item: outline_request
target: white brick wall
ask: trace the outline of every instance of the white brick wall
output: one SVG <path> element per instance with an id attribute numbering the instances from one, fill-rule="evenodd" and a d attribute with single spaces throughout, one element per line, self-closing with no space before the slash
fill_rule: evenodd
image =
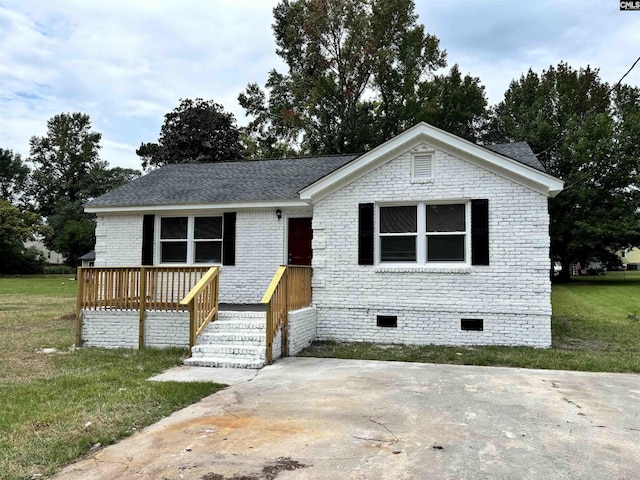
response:
<path id="1" fill-rule="evenodd" d="M 220 285 L 220 302 L 225 303 L 243 303 L 252 304 L 259 303 L 278 267 L 285 262 L 285 242 L 287 215 L 294 215 L 304 216 L 303 212 L 283 211 L 283 218 L 278 220 L 274 209 L 238 211 L 236 221 L 236 264 L 232 266 L 223 266 L 221 270 Z M 311 216 L 310 208 L 306 215 Z"/>
<path id="2" fill-rule="evenodd" d="M 318 339 L 411 343 L 532 345 L 541 347 L 550 346 L 550 315 L 549 246 L 547 198 L 525 187 L 440 151 L 436 151 L 433 184 L 410 184 L 410 154 L 404 154 L 320 201 L 314 205 L 313 301 L 318 311 Z M 357 265 L 358 204 L 372 202 L 407 202 L 469 199 L 489 198 L 490 266 L 472 266 L 459 270 L 444 268 L 399 269 Z M 460 331 L 460 318 L 484 318 L 484 332 Z M 376 327 L 376 316 L 380 314 L 398 315 L 398 328 Z"/>
<path id="3" fill-rule="evenodd" d="M 278 330 L 272 344 L 272 362 L 282 357 L 282 325 Z"/>
<path id="4" fill-rule="evenodd" d="M 81 313 L 83 318 L 82 345 L 90 347 L 119 348 L 138 348 L 139 342 L 139 315 L 138 311 L 116 310 L 107 311 L 101 310 L 85 310 Z M 188 312 L 151 311 L 146 313 L 145 322 L 145 347 L 189 347 L 189 316 Z"/>
<path id="5" fill-rule="evenodd" d="M 283 209 L 283 217 L 279 221 L 274 209 L 241 210 L 237 212 L 236 223 L 236 261 L 234 266 L 222 266 L 220 282 L 220 302 L 225 303 L 255 304 L 260 301 L 279 265 L 285 263 L 286 227 L 288 216 L 311 216 L 311 206 L 307 209 Z M 96 231 L 96 266 L 138 266 L 141 262 L 143 215 L 98 215 Z M 222 215 L 220 211 L 198 212 L 198 214 Z"/>
<path id="6" fill-rule="evenodd" d="M 116 348 L 138 348 L 139 336 L 139 315 L 137 311 L 96 311 L 86 310 L 82 312 L 82 346 L 91 347 Z"/>
<path id="7" fill-rule="evenodd" d="M 98 215 L 96 229 L 96 255 L 95 266 L 99 267 L 108 266 L 137 266 L 141 265 L 142 241 L 142 229 L 143 215 Z"/>
<path id="8" fill-rule="evenodd" d="M 288 338 L 289 356 L 295 356 L 305 348 L 309 346 L 316 337 L 316 315 L 317 317 L 316 307 L 313 306 L 293 311 L 288 312 Z"/>
<path id="9" fill-rule="evenodd" d="M 172 312 L 150 311 L 146 313 L 145 322 L 145 346 L 150 347 L 183 347 L 185 348 L 189 346 L 189 312 Z"/>

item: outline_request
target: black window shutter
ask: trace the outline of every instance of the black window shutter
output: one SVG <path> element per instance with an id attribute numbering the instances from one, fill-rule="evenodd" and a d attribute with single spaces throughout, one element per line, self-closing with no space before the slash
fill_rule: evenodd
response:
<path id="1" fill-rule="evenodd" d="M 473 199 L 471 207 L 471 247 L 472 265 L 489 265 L 489 222 L 488 199 Z"/>
<path id="2" fill-rule="evenodd" d="M 365 204 L 359 204 L 359 223 L 358 246 L 358 261 L 359 265 L 374 265 L 374 203 L 367 203 Z"/>
<path id="3" fill-rule="evenodd" d="M 222 265 L 235 265 L 235 248 L 236 240 L 235 242 L 236 230 L 236 212 L 228 212 L 223 214 L 223 236 L 222 259 Z"/>
<path id="4" fill-rule="evenodd" d="M 144 215 L 143 221 L 142 244 L 142 265 L 153 265 L 154 232 L 155 220 L 155 215 Z"/>

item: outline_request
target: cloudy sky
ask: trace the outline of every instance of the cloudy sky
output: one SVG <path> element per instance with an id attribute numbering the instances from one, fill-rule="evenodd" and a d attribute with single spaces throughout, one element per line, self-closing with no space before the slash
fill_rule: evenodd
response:
<path id="1" fill-rule="evenodd" d="M 46 121 L 57 113 L 79 111 L 90 114 L 94 129 L 102 133 L 102 157 L 113 166 L 141 167 L 135 151 L 141 142 L 157 141 L 164 114 L 176 107 L 181 97 L 213 99 L 235 114 L 240 126 L 248 122 L 236 99 L 248 82 L 264 83 L 269 68 L 285 69 L 275 53 L 271 29 L 273 0 L 0 0 L 0 147 L 12 149 L 27 158 L 29 137 L 46 133 Z M 449 66 L 458 62 L 462 71 L 479 77 L 486 90 L 490 105 L 499 102 L 510 81 L 531 68 L 538 72 L 563 60 L 575 67 L 590 65 L 599 68 L 602 79 L 615 83 L 640 55 L 640 12 L 619 11 L 619 0 L 547 0 L 525 1 L 503 0 L 415 0 L 420 22 L 441 40 L 441 47 L 447 50 Z M 624 81 L 640 87 L 640 65 Z"/>

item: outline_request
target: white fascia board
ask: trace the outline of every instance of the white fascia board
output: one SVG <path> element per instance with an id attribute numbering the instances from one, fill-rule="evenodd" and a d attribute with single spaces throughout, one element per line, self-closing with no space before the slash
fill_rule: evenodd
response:
<path id="1" fill-rule="evenodd" d="M 433 147 L 463 159 L 511 180 L 524 185 L 542 194 L 554 197 L 564 188 L 564 182 L 548 174 L 463 139 L 425 123 L 420 123 L 328 175 L 300 191 L 301 199 L 314 203 L 384 164 L 404 152 L 424 142 Z"/>
<path id="2" fill-rule="evenodd" d="M 190 211 L 223 210 L 263 209 L 272 208 L 309 208 L 309 203 L 302 200 L 285 200 L 283 201 L 243 202 L 217 203 L 213 204 L 164 205 L 128 206 L 89 206 L 85 207 L 85 213 L 130 213 L 134 212 L 138 213 L 153 212 L 167 212 L 178 211 L 183 212 Z"/>

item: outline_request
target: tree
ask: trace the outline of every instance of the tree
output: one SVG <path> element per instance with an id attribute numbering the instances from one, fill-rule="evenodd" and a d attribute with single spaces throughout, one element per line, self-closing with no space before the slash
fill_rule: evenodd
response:
<path id="1" fill-rule="evenodd" d="M 142 143 L 140 147 L 136 152 L 142 159 L 142 167 L 146 169 L 174 163 L 216 162 L 241 159 L 242 147 L 239 140 L 240 132 L 236 125 L 234 116 L 230 113 L 224 111 L 223 107 L 211 100 L 207 101 L 198 98 L 194 100 L 181 98 L 180 105 L 166 115 L 160 134 L 158 143 Z"/>
<path id="2" fill-rule="evenodd" d="M 34 239 L 43 229 L 40 216 L 34 213 L 21 210 L 4 199 L 0 199 L 0 253 L 0 274 L 37 273 L 45 260 L 34 251 L 29 250 L 24 247 L 24 242 Z"/>
<path id="3" fill-rule="evenodd" d="M 425 102 L 424 94 L 428 91 L 424 86 L 432 72 L 445 65 L 446 52 L 440 50 L 438 38 L 424 31 L 424 25 L 418 25 L 413 0 L 284 0 L 274 8 L 274 33 L 277 46 L 276 52 L 286 63 L 288 71 L 285 75 L 272 69 L 265 86 L 267 93 L 251 82 L 239 97 L 240 104 L 253 119 L 246 128 L 266 157 L 273 150 L 272 145 L 289 144 L 311 154 L 361 152 L 385 141 L 420 119 Z"/>
<path id="4" fill-rule="evenodd" d="M 62 199 L 71 203 L 80 205 L 87 200 L 86 193 L 92 182 L 91 170 L 105 165 L 99 160 L 99 154 L 101 134 L 91 130 L 91 121 L 88 115 L 76 112 L 55 115 L 47 122 L 47 135 L 43 137 L 32 137 L 30 141 L 30 160 L 35 166 L 32 176 L 31 192 L 36 204 L 37 211 L 46 217 L 54 213 L 58 201 Z"/>
<path id="5" fill-rule="evenodd" d="M 540 75 L 530 70 L 517 81 L 512 82 L 502 102 L 495 107 L 488 125 L 488 140 L 504 142 L 524 140 L 530 144 L 549 173 L 565 181 L 565 190 L 550 201 L 551 233 L 551 254 L 562 262 L 561 280 L 569 280 L 569 265 L 575 261 L 584 261 L 591 257 L 606 258 L 613 251 L 639 243 L 640 207 L 640 151 L 638 143 L 640 103 L 638 89 L 622 85 L 610 93 L 610 87 L 599 79 L 598 71 L 588 67 L 575 70 L 564 62 L 555 67 L 551 66 Z"/>
<path id="6" fill-rule="evenodd" d="M 121 168 L 109 168 L 107 162 L 100 160 L 99 154 L 101 134 L 91 130 L 91 121 L 88 115 L 80 113 L 62 113 L 51 118 L 47 124 L 47 135 L 43 137 L 31 137 L 30 161 L 35 165 L 29 189 L 34 200 L 36 211 L 46 218 L 49 227 L 44 234 L 44 242 L 47 247 L 65 255 L 67 264 L 75 266 L 79 257 L 92 249 L 95 243 L 95 216 L 84 213 L 83 206 L 86 202 L 139 176 L 139 171 Z"/>
<path id="7" fill-rule="evenodd" d="M 0 198 L 14 204 L 25 199 L 23 198 L 26 184 L 29 174 L 29 167 L 24 164 L 19 154 L 7 149 L 0 148 Z"/>
<path id="8" fill-rule="evenodd" d="M 487 104 L 484 88 L 480 83 L 479 78 L 468 75 L 462 76 L 456 63 L 450 70 L 449 75 L 437 75 L 433 81 L 424 84 L 425 91 L 423 96 L 426 100 L 416 119 L 424 121 L 451 133 L 473 142 L 480 141 L 480 133 L 484 124 Z"/>

